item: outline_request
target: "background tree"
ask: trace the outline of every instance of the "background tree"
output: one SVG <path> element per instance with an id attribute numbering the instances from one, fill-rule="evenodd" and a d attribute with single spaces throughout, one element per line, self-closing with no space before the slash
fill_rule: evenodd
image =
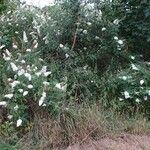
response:
<path id="1" fill-rule="evenodd" d="M 9 1 L 4 0 L 0 0 L 0 15 L 5 9 L 6 11 L 7 5 L 5 4 Z"/>
<path id="2" fill-rule="evenodd" d="M 149 61 L 150 59 L 150 52 L 149 54 L 150 46 L 150 32 L 149 28 L 150 20 L 150 1 L 148 0 L 123 0 L 122 2 L 121 0 L 119 7 L 118 6 L 119 10 L 118 12 L 123 15 L 122 16 L 120 24 L 120 29 L 119 31 L 121 36 L 125 38 L 127 42 L 128 47 L 128 51 L 131 51 L 132 53 L 140 55 L 141 54 L 143 55 L 144 59 L 145 60 Z"/>

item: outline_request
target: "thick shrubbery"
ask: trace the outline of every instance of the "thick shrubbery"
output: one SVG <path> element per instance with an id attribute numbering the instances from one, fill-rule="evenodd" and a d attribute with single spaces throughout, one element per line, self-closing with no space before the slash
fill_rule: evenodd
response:
<path id="1" fill-rule="evenodd" d="M 135 54 L 139 54 L 143 55 L 144 60 L 149 61 L 150 59 L 150 55 L 149 51 L 150 47 L 150 32 L 149 28 L 150 20 L 150 2 L 147 0 L 142 1 L 138 0 L 121 0 L 121 1 L 117 8 L 119 8 L 118 11 L 121 15 L 122 13 L 122 17 L 120 25 L 120 35 L 126 39 L 128 44 L 127 45 L 128 51 L 129 51 Z"/>
<path id="2" fill-rule="evenodd" d="M 135 115 L 137 113 L 142 113 L 148 117 L 149 115 L 149 109 L 150 89 L 150 80 L 149 75 L 150 71 L 149 66 L 150 64 L 146 62 L 145 63 L 143 62 L 135 61 L 135 57 L 131 56 L 130 65 L 129 63 L 127 67 L 116 74 L 109 77 L 107 77 L 105 85 L 107 87 L 103 89 L 103 94 L 105 91 L 106 95 L 106 96 L 104 100 L 104 104 L 106 104 L 106 108 L 110 107 L 110 105 L 116 110 L 123 113 L 127 113 L 131 115 Z"/>
<path id="3" fill-rule="evenodd" d="M 119 5 L 118 1 L 112 2 L 108 1 L 104 2 L 95 1 L 91 2 L 84 2 L 71 0 L 69 1 L 59 2 L 55 5 L 41 9 L 30 6 L 21 5 L 12 11 L 8 11 L 0 17 L 0 42 L 1 58 L 0 65 L 1 87 L 0 85 L 1 96 L 0 105 L 8 107 L 8 118 L 18 126 L 28 123 L 36 116 L 49 113 L 53 116 L 61 114 L 62 110 L 67 110 L 73 105 L 88 104 L 92 104 L 99 101 L 103 107 L 111 107 L 121 112 L 126 112 L 124 110 L 141 111 L 149 115 L 149 100 L 150 92 L 149 69 L 148 62 L 142 62 L 142 57 L 140 57 L 138 52 L 135 52 L 136 57 L 130 56 L 132 49 L 128 51 L 127 47 L 130 47 L 129 40 L 122 31 L 127 25 L 125 19 L 121 16 L 117 16 L 118 11 L 115 7 Z M 138 43 L 132 35 L 131 38 L 135 41 L 131 44 Z M 144 47 L 147 52 L 148 49 Z"/>

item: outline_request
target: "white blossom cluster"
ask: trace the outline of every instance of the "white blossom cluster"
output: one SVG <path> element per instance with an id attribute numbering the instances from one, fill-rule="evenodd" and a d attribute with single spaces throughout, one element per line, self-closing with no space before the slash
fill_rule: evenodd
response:
<path id="1" fill-rule="evenodd" d="M 116 36 L 114 36 L 114 39 L 117 43 L 117 49 L 120 50 L 121 50 L 124 44 L 123 40 L 120 39 Z"/>
<path id="2" fill-rule="evenodd" d="M 15 42 L 12 43 L 12 49 L 8 50 L 4 44 L 0 46 L 0 48 L 3 52 L 3 58 L 7 64 L 7 68 L 6 73 L 8 72 L 8 77 L 6 82 L 7 86 L 6 92 L 3 98 L 0 102 L 0 106 L 12 108 L 14 112 L 19 114 L 20 109 L 22 109 L 21 102 L 25 100 L 26 102 L 31 96 L 35 96 L 34 100 L 36 100 L 39 107 L 43 106 L 47 106 L 47 101 L 49 94 L 48 90 L 51 89 L 55 90 L 58 92 L 66 92 L 66 88 L 67 86 L 66 81 L 60 83 L 55 81 L 53 86 L 48 80 L 52 75 L 52 73 L 44 63 L 43 59 L 38 57 L 34 58 L 34 54 L 38 51 L 35 49 L 39 48 L 38 36 L 41 36 L 41 26 L 51 20 L 50 15 L 46 16 L 41 12 L 34 15 L 32 23 L 32 27 L 33 27 L 32 31 L 28 32 L 28 28 L 26 31 L 19 31 L 18 25 L 19 27 L 22 23 L 28 20 L 28 15 L 23 12 L 27 12 L 29 8 L 27 6 L 23 6 L 23 7 L 12 12 L 10 10 L 5 16 L 1 15 L 0 21 L 7 22 L 7 26 L 16 26 L 16 30 L 13 35 L 22 37 L 23 48 L 23 52 L 20 48 L 19 44 Z M 16 118 L 14 113 L 8 115 L 8 119 L 16 120 L 16 125 L 17 127 L 21 126 L 24 121 L 23 116 L 20 116 Z M 48 38 L 49 34 L 48 33 L 42 38 L 46 45 L 49 43 Z M 33 54 L 34 63 L 29 62 L 27 58 L 32 57 Z M 31 41 L 28 36 L 32 37 L 33 44 L 29 48 L 28 46 Z M 65 45 L 61 44 L 57 46 L 65 50 Z M 66 59 L 70 57 L 67 52 L 65 55 Z M 29 14 L 30 12 L 35 8 L 30 8 Z M 14 54 L 19 51 L 21 53 Z M 90 26 L 90 23 L 87 24 Z M 52 24 L 55 25 L 55 23 Z M 19 100 L 19 105 L 18 103 Z"/>
<path id="3" fill-rule="evenodd" d="M 18 105 L 16 101 L 16 98 L 18 95 L 23 98 L 21 99 L 25 99 L 27 100 L 30 96 L 31 91 L 35 92 L 34 90 L 36 86 L 37 86 L 35 80 L 40 81 L 40 85 L 38 85 L 39 91 L 35 91 L 38 93 L 42 88 L 42 91 L 40 95 L 39 93 L 37 98 L 39 106 L 46 106 L 47 90 L 46 90 L 50 85 L 51 84 L 47 81 L 48 77 L 53 73 L 50 71 L 48 71 L 48 67 L 45 65 L 44 65 L 40 67 L 38 65 L 34 64 L 30 65 L 24 56 L 28 56 L 31 55 L 31 54 L 28 48 L 26 51 L 26 54 L 22 55 L 24 54 L 19 53 L 19 58 L 15 59 L 14 58 L 12 53 L 7 49 L 6 49 L 3 54 L 3 58 L 6 62 L 8 66 L 7 68 L 11 73 L 12 71 L 13 77 L 8 77 L 7 81 L 9 86 L 8 92 L 9 90 L 9 92 L 4 95 L 4 100 L 6 101 L 0 101 L 0 106 L 8 107 L 6 106 L 10 104 L 8 103 L 13 101 L 16 102 L 16 106 L 12 108 L 15 110 L 13 111 L 18 111 L 20 106 Z M 62 91 L 66 91 L 66 87 L 67 85 L 62 82 L 63 83 L 56 83 L 53 88 L 55 88 Z M 22 122 L 21 116 L 20 116 L 17 121 L 16 125 L 17 127 L 21 126 L 23 121 Z M 24 37 L 23 39 L 25 43 L 27 41 L 27 37 L 24 31 Z M 41 58 L 38 59 L 42 60 Z"/>
<path id="4" fill-rule="evenodd" d="M 131 63 L 131 66 L 128 72 L 130 73 L 125 75 L 120 75 L 118 78 L 123 81 L 118 81 L 121 82 L 126 86 L 122 86 L 122 88 L 125 90 L 121 92 L 121 97 L 119 97 L 120 102 L 121 101 L 132 100 L 136 102 L 136 103 L 140 103 L 140 102 L 149 100 L 150 98 L 150 93 L 149 78 L 145 77 L 145 75 L 142 75 L 141 70 L 142 70 L 141 66 L 134 63 Z M 132 58 L 130 59 L 135 60 L 135 57 L 133 56 L 130 57 Z M 149 75 L 150 74 L 146 75 L 149 76 Z"/>

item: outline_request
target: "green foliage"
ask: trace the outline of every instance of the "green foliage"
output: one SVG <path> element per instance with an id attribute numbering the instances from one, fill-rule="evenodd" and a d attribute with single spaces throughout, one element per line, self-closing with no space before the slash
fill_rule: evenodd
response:
<path id="1" fill-rule="evenodd" d="M 18 7 L 16 6 L 20 4 L 20 0 L 0 0 L 0 15 L 3 15 L 1 14 L 6 13 L 6 11 L 10 10 L 13 11 Z"/>
<path id="2" fill-rule="evenodd" d="M 13 11 L 8 11 L 0 17 L 0 42 L 1 58 L 4 58 L 0 61 L 1 77 L 1 102 L 7 102 L 9 118 L 12 114 L 14 116 L 9 121 L 15 123 L 18 127 L 24 123 L 29 125 L 32 120 L 35 116 L 42 115 L 43 111 L 46 112 L 52 116 L 56 116 L 60 115 L 62 111 L 67 109 L 73 105 L 79 105 L 83 103 L 93 104 L 99 101 L 106 108 L 110 107 L 121 112 L 127 109 L 132 109 L 139 108 L 144 110 L 146 115 L 149 109 L 146 101 L 142 101 L 143 97 L 148 96 L 143 92 L 149 90 L 149 68 L 143 64 L 138 52 L 143 47 L 142 54 L 148 56 L 148 41 L 146 41 L 149 33 L 148 24 L 149 20 L 145 19 L 139 24 L 141 17 L 138 21 L 134 18 L 139 10 L 139 7 L 131 7 L 136 3 L 128 3 L 132 13 L 128 13 L 126 6 L 122 1 L 121 5 L 117 0 L 112 2 L 108 1 L 103 2 L 94 0 L 92 1 L 85 1 L 65 0 L 62 2 L 58 1 L 55 5 L 41 9 L 30 6 L 20 5 Z M 130 67 L 131 59 L 129 57 L 131 52 L 134 52 L 138 58 L 139 71 L 133 71 L 133 63 Z M 147 10 L 147 3 L 143 4 L 139 3 L 142 10 L 147 12 L 144 17 L 149 18 Z M 140 79 L 145 81 L 143 89 L 139 86 Z M 122 100 L 127 93 L 125 93 L 126 90 L 131 97 L 126 100 Z M 132 79 L 124 80 L 128 76 L 132 76 Z M 122 7 L 126 10 L 120 13 Z M 135 95 L 135 90 L 141 94 Z M 120 96 L 122 101 L 118 101 Z M 139 38 L 142 39 L 139 43 Z M 144 45 L 141 47 L 138 45 Z"/>
<path id="3" fill-rule="evenodd" d="M 3 1 L 5 0 L 0 0 L 0 14 L 7 8 L 6 4 L 7 3 Z"/>
<path id="4" fill-rule="evenodd" d="M 120 11 L 119 11 L 122 16 L 120 24 L 120 35 L 126 39 L 127 43 L 128 50 L 134 53 L 135 54 L 142 54 L 145 60 L 149 61 L 150 55 L 149 51 L 150 47 L 150 32 L 149 28 L 150 20 L 150 2 L 147 0 L 142 1 L 138 0 L 124 0 L 126 1 L 121 1 L 120 6 L 118 7 Z"/>
<path id="5" fill-rule="evenodd" d="M 117 92 L 119 93 L 118 95 L 120 100 L 123 105 L 124 109 L 131 111 L 135 111 L 133 113 L 141 112 L 146 115 L 149 116 L 149 108 L 150 90 L 150 80 L 149 75 L 150 71 L 149 68 L 149 64 L 141 63 L 134 64 L 132 63 L 130 68 L 126 70 L 120 74 L 118 78 L 121 80 L 117 82 L 119 83 L 116 83 L 117 87 Z M 133 110 L 130 109 L 133 108 Z"/>

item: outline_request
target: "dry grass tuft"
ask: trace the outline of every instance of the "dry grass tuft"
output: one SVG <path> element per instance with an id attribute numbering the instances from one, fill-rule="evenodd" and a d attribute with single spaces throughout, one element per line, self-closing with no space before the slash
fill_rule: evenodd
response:
<path id="1" fill-rule="evenodd" d="M 111 111 L 107 110 L 107 111 L 98 110 L 97 107 L 93 106 L 92 108 L 87 107 L 87 108 L 72 109 L 63 111 L 57 119 L 51 119 L 50 117 L 46 119 L 36 118 L 32 127 L 30 131 L 19 141 L 17 145 L 19 146 L 21 145 L 20 149 L 25 150 L 23 149 L 30 150 L 38 149 L 40 150 L 59 149 L 61 146 L 61 149 L 69 146 L 70 145 L 77 143 L 81 145 L 87 141 L 96 141 L 105 137 L 108 137 L 116 135 L 123 133 L 142 134 L 149 134 L 150 132 L 150 124 L 147 120 L 142 117 L 136 117 L 131 119 L 123 117 L 123 116 L 115 114 Z M 75 110 L 77 111 L 72 111 Z"/>

